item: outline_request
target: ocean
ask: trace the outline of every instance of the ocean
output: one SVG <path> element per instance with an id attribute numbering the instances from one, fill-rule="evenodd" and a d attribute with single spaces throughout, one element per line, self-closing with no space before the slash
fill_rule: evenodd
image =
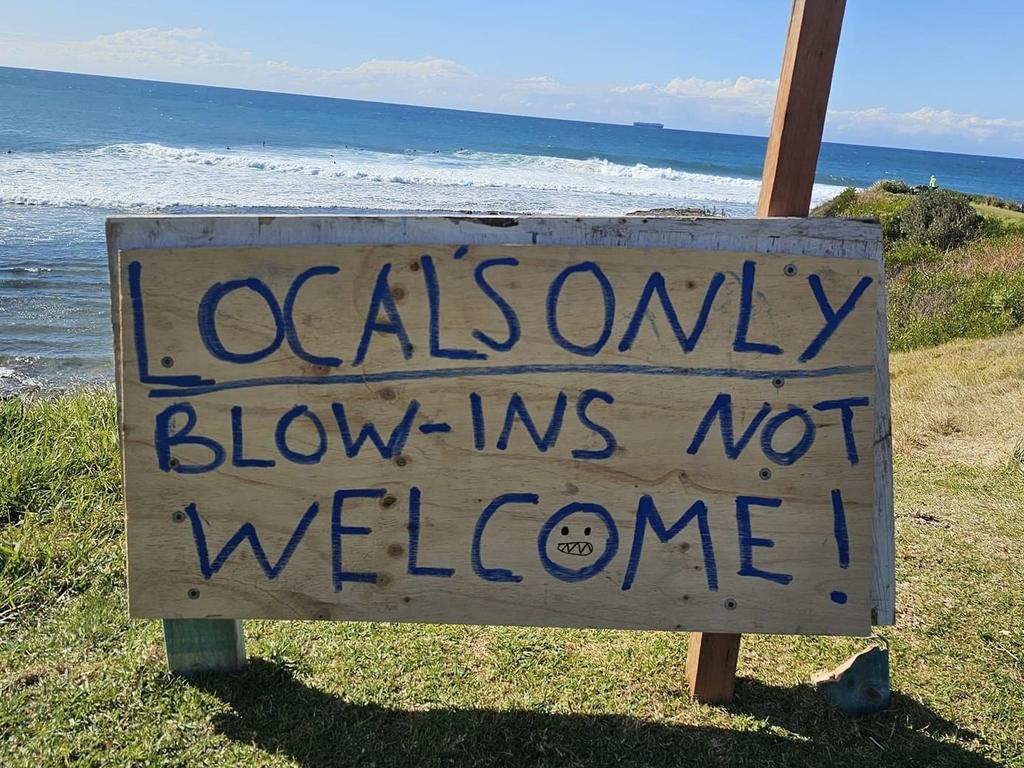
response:
<path id="1" fill-rule="evenodd" d="M 612 215 L 652 208 L 702 206 L 733 216 L 752 215 L 756 204 L 766 138 L 525 117 L 0 67 L 0 393 L 35 386 L 50 388 L 113 380 L 103 219 L 122 213 L 334 213 L 481 212 Z M 934 173 L 943 186 L 1020 200 L 1024 197 L 1024 160 L 826 143 L 822 148 L 813 200 L 821 203 L 847 186 L 863 187 L 884 176 L 922 185 Z"/>

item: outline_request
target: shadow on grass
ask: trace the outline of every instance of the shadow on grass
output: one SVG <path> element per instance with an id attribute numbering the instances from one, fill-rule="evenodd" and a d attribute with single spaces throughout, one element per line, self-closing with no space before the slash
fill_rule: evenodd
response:
<path id="1" fill-rule="evenodd" d="M 910 698 L 894 693 L 892 710 L 882 715 L 855 721 L 837 713 L 808 685 L 786 688 L 767 686 L 749 679 L 738 680 L 735 703 L 728 710 L 735 716 L 735 728 L 653 722 L 627 716 L 558 714 L 522 710 L 502 711 L 465 709 L 401 710 L 350 701 L 305 685 L 286 669 L 260 659 L 251 659 L 245 672 L 235 676 L 212 675 L 193 679 L 191 684 L 222 699 L 233 711 L 213 719 L 216 730 L 230 739 L 285 756 L 304 766 L 339 765 L 378 766 L 552 766 L 809 765 L 854 766 L 905 765 L 996 766 L 992 761 L 966 750 L 959 742 L 978 739 Z"/>

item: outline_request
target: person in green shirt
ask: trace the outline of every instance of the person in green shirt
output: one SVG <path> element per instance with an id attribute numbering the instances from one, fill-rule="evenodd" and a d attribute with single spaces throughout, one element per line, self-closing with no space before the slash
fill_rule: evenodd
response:
<path id="1" fill-rule="evenodd" d="M 931 175 L 928 185 L 930 189 L 938 189 L 938 184 L 937 179 L 935 175 Z"/>

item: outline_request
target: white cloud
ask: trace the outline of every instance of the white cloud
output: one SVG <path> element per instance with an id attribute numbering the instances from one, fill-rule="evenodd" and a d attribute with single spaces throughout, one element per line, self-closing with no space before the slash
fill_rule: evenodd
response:
<path id="1" fill-rule="evenodd" d="M 735 79 L 710 80 L 693 77 L 670 79 L 663 85 L 649 83 L 590 86 L 569 85 L 542 74 L 510 79 L 484 77 L 447 58 L 431 57 L 420 60 L 372 59 L 355 66 L 313 68 L 261 58 L 249 51 L 218 44 L 201 28 L 147 28 L 126 30 L 83 41 L 47 42 L 0 34 L 0 65 L 48 69 L 458 108 L 628 123 L 634 120 L 658 120 L 676 128 L 766 134 L 777 90 L 778 80 L 742 76 Z M 928 107 L 908 112 L 894 112 L 882 106 L 863 110 L 831 110 L 826 126 L 827 139 L 882 144 L 900 143 L 910 136 L 915 146 L 934 149 L 983 148 L 1024 152 L 1024 121 L 985 117 Z"/>
<path id="2" fill-rule="evenodd" d="M 565 93 L 568 89 L 550 76 L 533 76 L 515 79 L 512 83 L 517 88 L 546 93 Z"/>
<path id="3" fill-rule="evenodd" d="M 621 94 L 637 94 L 670 100 L 693 101 L 705 101 L 727 106 L 741 112 L 762 117 L 769 114 L 774 103 L 779 80 L 772 80 L 742 76 L 734 80 L 707 80 L 695 77 L 671 79 L 665 86 L 659 86 L 648 83 L 613 87 L 611 92 Z"/>
<path id="4" fill-rule="evenodd" d="M 993 139 L 1000 139 L 1015 142 L 1024 142 L 1024 121 L 1001 118 L 989 118 L 926 106 L 911 112 L 894 112 L 882 107 L 854 111 L 834 110 L 829 113 L 830 129 L 852 132 L 877 131 L 881 130 L 905 136 L 917 136 L 958 137 L 980 142 Z"/>
<path id="5" fill-rule="evenodd" d="M 4 63 L 16 66 L 44 66 L 51 69 L 102 70 L 106 73 L 124 75 L 130 72 L 148 71 L 152 69 L 163 72 L 184 68 L 191 70 L 206 67 L 221 69 L 252 67 L 259 64 L 251 53 L 227 47 L 204 39 L 204 31 L 200 28 L 142 28 L 101 35 L 87 41 L 51 42 L 27 40 L 23 38 L 7 38 L 1 50 Z"/>
<path id="6" fill-rule="evenodd" d="M 296 77 L 297 82 L 344 83 L 381 78 L 386 79 L 417 79 L 424 80 L 469 79 L 474 77 L 472 72 L 451 60 L 436 58 L 429 58 L 422 60 L 371 59 L 355 67 L 331 69 L 299 67 L 284 62 L 268 61 L 263 66 L 268 72 Z"/>

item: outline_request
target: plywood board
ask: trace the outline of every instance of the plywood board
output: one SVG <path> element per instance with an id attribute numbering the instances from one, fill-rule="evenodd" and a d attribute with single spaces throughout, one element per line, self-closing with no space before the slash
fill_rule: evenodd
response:
<path id="1" fill-rule="evenodd" d="M 132 613 L 137 616 L 339 618 L 841 634 L 867 632 L 872 609 L 877 261 L 698 249 L 426 244 L 411 246 L 304 246 L 128 250 L 120 253 L 115 284 L 120 302 L 120 355 Z M 361 428 L 371 421 L 381 437 L 357 444 Z M 836 329 L 816 346 L 830 317 Z"/>
<path id="2" fill-rule="evenodd" d="M 111 316 L 115 340 L 120 338 L 118 252 L 123 249 L 170 247 L 428 243 L 589 245 L 726 250 L 745 253 L 780 253 L 874 260 L 878 273 L 877 310 L 879 317 L 875 340 L 875 378 L 876 400 L 873 448 L 875 486 L 873 537 L 872 616 L 875 625 L 891 625 L 895 619 L 895 575 L 891 440 L 884 276 L 880 228 L 877 221 L 828 218 L 761 218 L 755 219 L 614 217 L 389 215 L 177 215 L 112 217 L 107 221 L 107 245 L 112 293 Z M 117 342 L 113 354 L 120 355 Z"/>

